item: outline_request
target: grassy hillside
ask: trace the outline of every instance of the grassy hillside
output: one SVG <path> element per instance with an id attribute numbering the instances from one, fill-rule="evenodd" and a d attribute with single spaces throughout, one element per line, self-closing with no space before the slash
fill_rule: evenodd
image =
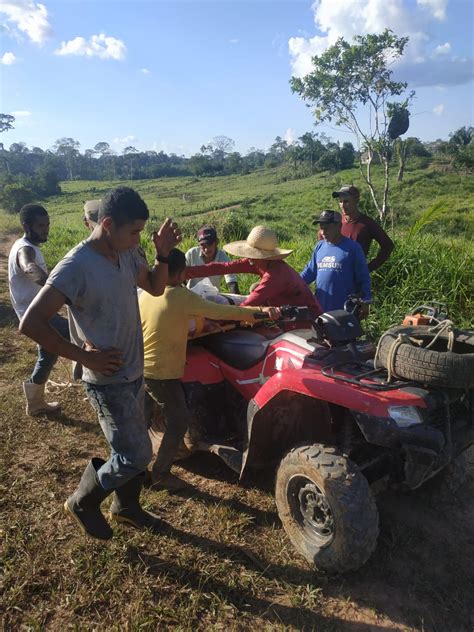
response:
<path id="1" fill-rule="evenodd" d="M 373 312 L 368 324 L 369 333 L 376 334 L 401 318 L 410 307 L 433 299 L 444 301 L 449 305 L 451 314 L 461 326 L 472 325 L 474 287 L 473 250 L 470 241 L 474 232 L 474 179 L 437 170 L 436 165 L 425 169 L 416 168 L 416 163 L 408 169 L 403 183 L 392 182 L 392 206 L 395 219 L 395 230 L 392 236 L 397 247 L 391 258 L 373 278 L 375 300 Z M 283 244 L 296 249 L 288 262 L 300 271 L 309 258 L 315 240 L 315 230 L 311 223 L 312 216 L 324 208 L 338 208 L 330 193 L 344 183 L 353 183 L 362 187 L 361 208 L 373 215 L 368 194 L 356 169 L 331 174 L 325 173 L 298 180 L 287 180 L 287 171 L 276 169 L 256 172 L 249 175 L 208 178 L 171 178 L 156 180 L 134 181 L 130 184 L 140 192 L 150 208 L 151 220 L 147 226 L 147 234 L 157 227 L 165 216 L 174 216 L 184 228 L 184 249 L 193 244 L 195 230 L 204 223 L 213 223 L 218 227 L 222 241 L 244 238 L 253 225 L 264 223 L 276 229 Z M 83 201 L 101 196 L 118 182 L 79 181 L 62 183 L 63 195 L 48 198 L 45 202 L 52 219 L 50 238 L 44 249 L 48 263 L 51 267 L 76 243 L 85 237 L 85 231 L 81 221 Z M 4 228 L 14 230 L 18 223 L 17 218 L 3 215 L 0 220 Z M 241 285 L 245 288 L 255 279 L 248 276 Z M 152 250 L 145 235 L 144 246 L 151 256 Z M 380 172 L 375 178 L 380 186 L 382 177 Z"/>

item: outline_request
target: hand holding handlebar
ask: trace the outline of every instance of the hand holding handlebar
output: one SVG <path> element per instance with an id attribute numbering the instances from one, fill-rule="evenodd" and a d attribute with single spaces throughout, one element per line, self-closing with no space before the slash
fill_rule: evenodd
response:
<path id="1" fill-rule="evenodd" d="M 276 320 L 281 317 L 281 310 L 276 307 L 260 307 L 260 311 L 254 314 L 254 318 L 257 320 L 266 320 L 264 319 Z"/>

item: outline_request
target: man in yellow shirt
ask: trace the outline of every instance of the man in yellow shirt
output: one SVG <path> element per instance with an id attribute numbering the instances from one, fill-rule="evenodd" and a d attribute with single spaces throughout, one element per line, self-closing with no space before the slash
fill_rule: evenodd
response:
<path id="1" fill-rule="evenodd" d="M 187 485 L 182 480 L 170 472 L 171 464 L 190 422 L 191 413 L 187 407 L 181 379 L 184 373 L 189 323 L 192 318 L 203 317 L 219 320 L 233 320 L 254 323 L 254 313 L 265 312 L 271 319 L 279 316 L 278 309 L 271 307 L 240 307 L 209 302 L 182 286 L 185 280 L 186 259 L 184 253 L 177 249 L 172 249 L 168 258 L 168 283 L 162 296 L 155 297 L 143 291 L 139 300 L 144 342 L 144 372 L 146 388 L 153 399 L 163 406 L 163 410 L 166 420 L 166 428 L 152 472 L 153 487 L 179 490 Z"/>

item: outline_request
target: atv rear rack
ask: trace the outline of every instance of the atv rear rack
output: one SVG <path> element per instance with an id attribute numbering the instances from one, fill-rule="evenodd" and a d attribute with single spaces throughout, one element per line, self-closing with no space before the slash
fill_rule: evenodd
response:
<path id="1" fill-rule="evenodd" d="M 340 362 L 335 364 L 329 365 L 321 369 L 321 373 L 326 377 L 363 387 L 368 389 L 381 391 L 386 390 L 394 390 L 414 384 L 414 382 L 403 380 L 395 380 L 387 381 L 388 374 L 386 370 L 382 368 L 378 369 L 373 369 L 359 373 L 360 369 L 364 364 L 356 362 Z M 355 367 L 357 371 L 352 378 L 335 372 L 336 371 L 354 372 Z"/>

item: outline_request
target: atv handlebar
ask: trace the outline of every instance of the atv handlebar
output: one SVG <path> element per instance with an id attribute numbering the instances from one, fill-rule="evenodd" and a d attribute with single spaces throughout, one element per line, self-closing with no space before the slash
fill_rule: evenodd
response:
<path id="1" fill-rule="evenodd" d="M 313 320 L 314 316 L 311 311 L 308 307 L 300 306 L 293 306 L 287 305 L 279 308 L 281 313 L 281 319 L 300 320 Z"/>

